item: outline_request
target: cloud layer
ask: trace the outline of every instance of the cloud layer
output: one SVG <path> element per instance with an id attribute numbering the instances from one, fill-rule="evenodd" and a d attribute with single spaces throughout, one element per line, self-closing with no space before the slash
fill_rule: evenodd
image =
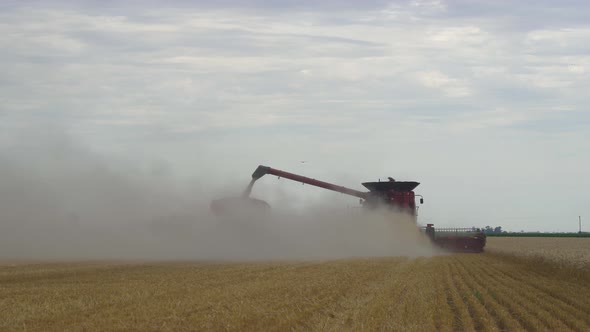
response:
<path id="1" fill-rule="evenodd" d="M 20 133 L 50 126 L 65 131 L 68 136 L 101 153 L 143 164 L 163 165 L 180 177 L 216 176 L 222 184 L 246 178 L 259 162 L 356 187 L 363 181 L 390 176 L 423 182 L 420 189 L 429 202 L 420 210 L 423 220 L 447 226 L 501 225 L 509 229 L 575 230 L 577 215 L 588 214 L 586 186 L 590 184 L 586 170 L 590 164 L 588 90 L 590 82 L 590 7 L 583 2 L 451 2 L 439 1 L 379 2 L 257 2 L 221 1 L 214 5 L 180 1 L 162 7 L 158 2 L 85 2 L 73 4 L 57 2 L 5 2 L 0 13 L 0 147 L 14 150 Z M 292 191 L 302 200 L 330 194 L 281 182 L 281 190 Z M 274 181 L 264 180 L 260 190 L 277 185 Z"/>

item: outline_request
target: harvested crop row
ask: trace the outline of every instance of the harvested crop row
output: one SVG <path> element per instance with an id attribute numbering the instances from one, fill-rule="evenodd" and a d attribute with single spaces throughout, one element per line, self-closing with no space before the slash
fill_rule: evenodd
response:
<path id="1" fill-rule="evenodd" d="M 517 330 L 522 328 L 518 321 L 511 313 L 509 309 L 510 301 L 502 301 L 496 294 L 489 283 L 480 279 L 481 274 L 471 274 L 468 268 L 466 268 L 460 260 L 453 264 L 457 267 L 456 274 L 466 276 L 465 281 L 465 285 L 471 289 L 471 292 L 477 299 L 485 309 L 489 315 L 493 317 L 497 327 L 501 330 Z"/>
<path id="2" fill-rule="evenodd" d="M 499 271 L 496 269 L 478 266 L 477 264 L 472 263 L 473 267 L 481 268 L 479 273 L 473 276 L 478 280 L 480 285 L 486 285 L 493 294 L 499 298 L 504 304 L 505 308 L 511 312 L 512 317 L 519 320 L 520 324 L 528 329 L 541 329 L 556 328 L 565 329 L 564 325 L 552 319 L 550 314 L 540 306 L 541 300 L 537 298 L 538 293 L 529 293 L 523 290 L 522 285 L 518 283 L 517 284 L 511 283 L 509 279 L 504 279 L 499 276 Z"/>
<path id="3" fill-rule="evenodd" d="M 388 258 L 309 262 L 218 264 L 175 263 L 149 264 L 109 264 L 105 263 L 8 265 L 0 266 L 0 330 L 26 329 L 31 330 L 97 329 L 144 330 L 290 330 L 406 330 L 413 331 L 436 330 L 444 331 L 467 330 L 497 331 L 504 330 L 589 330 L 590 325 L 588 272 L 572 273 L 522 258 L 487 253 L 447 255 L 427 258 Z"/>
<path id="4" fill-rule="evenodd" d="M 577 330 L 582 329 L 590 323 L 590 317 L 587 311 L 588 306 L 579 306 L 577 303 L 581 300 L 576 294 L 581 291 L 585 291 L 583 287 L 578 287 L 570 290 L 566 283 L 559 284 L 554 282 L 554 279 L 535 273 L 523 274 L 523 271 L 514 271 L 502 265 L 498 268 L 492 270 L 489 266 L 482 265 L 480 261 L 473 263 L 491 277 L 486 280 L 495 279 L 499 284 L 502 283 L 508 285 L 509 289 L 513 289 L 519 296 L 519 298 L 524 300 L 526 305 L 532 307 L 531 312 L 537 313 L 546 312 L 537 318 L 541 321 L 547 321 L 547 327 L 554 329 L 558 328 L 562 329 L 566 326 L 572 329 Z M 513 274 L 517 274 L 516 278 Z"/>

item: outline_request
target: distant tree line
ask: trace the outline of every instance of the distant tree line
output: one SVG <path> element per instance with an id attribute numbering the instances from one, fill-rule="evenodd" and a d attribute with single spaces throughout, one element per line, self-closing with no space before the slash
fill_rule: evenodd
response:
<path id="1" fill-rule="evenodd" d="M 489 234 L 493 233 L 497 234 L 499 233 L 503 233 L 502 228 L 502 226 L 490 227 L 492 226 L 486 226 L 482 228 L 480 229 L 482 229 L 484 233 Z"/>
<path id="2" fill-rule="evenodd" d="M 490 236 L 505 237 L 590 237 L 590 233 L 586 232 L 541 232 L 537 231 L 531 232 L 532 231 L 524 232 L 526 231 L 515 232 L 511 232 L 503 231 L 501 226 L 491 227 L 493 226 L 484 226 L 486 227 L 479 228 L 473 227 L 472 230 L 479 230 L 483 231 L 486 235 Z"/>
<path id="3" fill-rule="evenodd" d="M 582 237 L 586 238 L 590 237 L 590 233 L 586 233 L 584 232 L 580 233 L 576 232 L 564 233 L 552 233 L 530 232 L 505 232 L 500 233 L 486 233 L 487 236 L 496 237 Z"/>

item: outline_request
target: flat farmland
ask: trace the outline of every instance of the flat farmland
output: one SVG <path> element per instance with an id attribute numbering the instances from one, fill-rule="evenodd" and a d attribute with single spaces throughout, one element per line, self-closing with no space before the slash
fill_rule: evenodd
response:
<path id="1" fill-rule="evenodd" d="M 490 252 L 512 254 L 536 259 L 538 261 L 548 261 L 560 265 L 570 265 L 582 269 L 590 270 L 590 238 L 570 238 L 556 237 L 552 238 L 534 237 L 487 237 L 487 243 L 486 250 Z"/>
<path id="2" fill-rule="evenodd" d="M 480 330 L 484 331 L 521 330 L 586 331 L 590 329 L 590 276 L 586 270 L 566 268 L 517 256 L 487 252 L 483 254 L 456 254 L 412 259 L 406 258 L 387 258 L 302 262 L 240 263 L 124 263 L 102 262 L 58 263 L 4 263 L 0 265 L 0 330 L 325 330 L 394 330 L 427 331 Z"/>

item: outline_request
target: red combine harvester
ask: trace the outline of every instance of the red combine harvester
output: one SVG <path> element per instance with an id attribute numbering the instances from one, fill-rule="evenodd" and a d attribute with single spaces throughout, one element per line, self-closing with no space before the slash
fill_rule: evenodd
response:
<path id="1" fill-rule="evenodd" d="M 252 179 L 241 197 L 226 198 L 215 200 L 210 204 L 212 212 L 219 215 L 242 211 L 244 207 L 257 210 L 267 210 L 271 207 L 264 201 L 252 198 L 250 196 L 254 183 L 264 175 L 269 174 L 318 187 L 338 192 L 359 198 L 364 208 L 374 209 L 380 207 L 384 207 L 408 214 L 416 219 L 416 196 L 420 197 L 420 204 L 424 203 L 421 195 L 415 195 L 414 190 L 420 182 L 406 181 L 397 181 L 392 178 L 388 181 L 366 182 L 361 184 L 370 191 L 364 192 L 295 174 L 259 165 L 252 175 Z M 482 252 L 486 242 L 486 234 L 479 229 L 469 228 L 450 228 L 436 229 L 432 223 L 421 229 L 437 246 L 453 251 L 476 252 Z"/>

